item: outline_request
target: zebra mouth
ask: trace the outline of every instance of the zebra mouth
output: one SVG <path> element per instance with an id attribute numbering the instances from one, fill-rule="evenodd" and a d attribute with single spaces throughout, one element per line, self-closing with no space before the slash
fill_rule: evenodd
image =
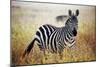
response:
<path id="1" fill-rule="evenodd" d="M 73 32 L 72 30 L 74 36 L 78 35 L 77 34 L 77 30 L 74 28 Z"/>

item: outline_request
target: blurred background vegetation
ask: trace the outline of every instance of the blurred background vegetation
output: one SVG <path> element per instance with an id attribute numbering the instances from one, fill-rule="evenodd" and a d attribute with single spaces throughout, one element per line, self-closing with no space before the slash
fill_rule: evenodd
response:
<path id="1" fill-rule="evenodd" d="M 95 11 L 95 7 L 93 6 L 84 6 L 72 5 L 68 5 L 50 4 L 38 3 L 24 2 L 12 1 L 11 12 L 11 57 L 12 63 L 19 65 L 34 64 L 40 64 L 57 63 L 72 62 L 87 61 L 91 61 L 96 60 L 96 26 L 95 28 L 96 24 Z M 79 22 L 78 25 L 78 33 L 76 41 L 76 45 L 70 49 L 67 46 L 64 50 L 62 54 L 62 60 L 59 55 L 60 54 L 54 54 L 45 52 L 48 54 L 45 57 L 42 52 L 39 49 L 37 45 L 34 46 L 33 51 L 32 50 L 28 57 L 22 58 L 22 55 L 24 51 L 28 45 L 32 40 L 34 37 L 36 31 L 41 25 L 46 24 L 50 24 L 59 27 L 64 26 L 64 22 L 56 22 L 56 21 L 55 17 L 61 15 L 68 15 L 68 10 L 69 8 L 73 10 L 71 11 L 76 11 L 74 10 L 79 9 L 80 13 L 78 17 Z M 44 58 L 47 57 L 47 59 Z"/>

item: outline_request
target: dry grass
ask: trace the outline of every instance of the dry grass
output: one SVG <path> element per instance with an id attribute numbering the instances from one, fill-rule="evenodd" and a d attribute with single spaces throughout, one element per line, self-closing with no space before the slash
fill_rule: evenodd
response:
<path id="1" fill-rule="evenodd" d="M 12 21 L 11 30 L 12 28 L 11 36 L 11 40 L 12 38 L 11 43 L 12 63 L 19 65 L 34 64 L 39 64 L 58 63 L 71 62 L 88 61 L 96 60 L 96 36 L 95 21 L 93 22 L 88 22 L 84 20 L 85 21 L 80 20 L 79 23 L 78 33 L 76 41 L 76 45 L 74 45 L 70 50 L 67 46 L 64 50 L 61 57 L 60 55 L 59 57 L 59 54 L 54 54 L 46 52 L 46 55 L 42 55 L 44 54 L 41 52 L 36 44 L 35 45 L 33 49 L 29 55 L 30 56 L 28 56 L 24 58 L 22 58 L 22 56 L 23 52 L 28 45 L 34 37 L 36 31 L 40 25 L 39 26 L 38 22 L 42 22 L 41 20 L 37 20 L 28 22 L 25 22 L 19 21 L 19 17 L 22 16 L 23 16 L 23 12 L 19 11 L 17 14 L 13 13 L 12 14 Z M 18 8 L 16 9 L 13 10 L 14 13 L 14 11 L 15 10 L 19 10 L 19 8 Z M 46 58 L 48 59 L 45 59 Z"/>

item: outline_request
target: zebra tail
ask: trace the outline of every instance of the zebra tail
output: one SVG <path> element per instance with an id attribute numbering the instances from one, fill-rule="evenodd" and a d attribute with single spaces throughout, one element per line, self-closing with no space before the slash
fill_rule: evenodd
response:
<path id="1" fill-rule="evenodd" d="M 25 57 L 26 53 L 28 55 L 34 46 L 34 41 L 35 43 L 36 37 L 29 45 L 26 49 L 23 54 L 23 57 Z"/>

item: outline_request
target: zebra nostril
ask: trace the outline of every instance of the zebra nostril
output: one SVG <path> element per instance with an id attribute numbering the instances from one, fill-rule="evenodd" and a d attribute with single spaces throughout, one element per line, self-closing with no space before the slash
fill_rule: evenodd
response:
<path id="1" fill-rule="evenodd" d="M 77 31 L 74 27 L 73 34 L 75 37 L 77 35 Z"/>

